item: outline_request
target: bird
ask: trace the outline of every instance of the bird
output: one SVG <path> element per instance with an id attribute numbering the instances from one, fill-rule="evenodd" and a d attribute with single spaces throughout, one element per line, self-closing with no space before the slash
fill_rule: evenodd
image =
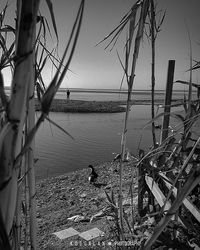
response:
<path id="1" fill-rule="evenodd" d="M 87 166 L 91 169 L 91 172 L 88 178 L 89 182 L 89 183 L 93 183 L 96 182 L 98 175 L 95 171 L 93 166 L 91 165 Z"/>

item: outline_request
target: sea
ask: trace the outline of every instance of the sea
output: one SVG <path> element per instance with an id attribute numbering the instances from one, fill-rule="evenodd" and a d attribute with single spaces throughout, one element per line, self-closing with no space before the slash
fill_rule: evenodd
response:
<path id="1" fill-rule="evenodd" d="M 90 164 L 95 166 L 102 163 L 113 160 L 116 154 L 120 153 L 121 147 L 121 136 L 124 125 L 125 113 L 61 113 L 50 113 L 50 118 L 69 133 L 74 139 L 68 136 L 62 131 L 47 121 L 42 124 L 36 136 L 35 142 L 36 146 L 35 158 L 37 159 L 36 166 L 36 180 L 66 174 L 70 172 L 85 168 Z M 152 145 L 152 140 L 151 127 L 149 122 L 151 119 L 151 105 L 132 105 L 129 117 L 126 148 L 130 151 L 132 155 L 137 156 L 139 148 L 141 148 L 147 151 Z M 70 89 L 70 100 L 77 100 L 100 101 L 122 100 L 126 100 L 127 96 L 127 91 L 123 90 L 104 90 Z M 139 90 L 132 93 L 132 100 L 147 100 L 151 98 L 150 91 Z M 65 88 L 57 92 L 56 98 L 62 99 L 67 98 Z M 155 99 L 163 100 L 165 96 L 165 91 L 156 91 L 155 95 Z M 184 91 L 175 91 L 172 98 L 181 99 L 184 95 Z M 178 112 L 184 108 L 176 106 L 172 112 Z M 163 111 L 159 106 L 155 106 L 156 114 Z M 155 123 L 161 124 L 163 118 L 159 118 Z M 160 130 L 157 130 L 156 134 L 159 141 Z M 36 119 L 40 115 L 37 112 Z M 176 122 L 172 119 L 172 123 Z"/>

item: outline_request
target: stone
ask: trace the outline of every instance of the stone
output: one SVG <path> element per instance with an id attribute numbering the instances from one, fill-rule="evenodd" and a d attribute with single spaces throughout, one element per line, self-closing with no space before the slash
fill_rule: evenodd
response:
<path id="1" fill-rule="evenodd" d="M 68 238 L 79 234 L 79 232 L 74 229 L 71 227 L 66 229 L 53 233 L 55 235 L 60 239 L 62 240 Z"/>
<path id="2" fill-rule="evenodd" d="M 87 194 L 85 192 L 81 194 L 80 195 L 81 198 L 86 198 Z"/>
<path id="3" fill-rule="evenodd" d="M 91 229 L 87 231 L 83 232 L 79 234 L 80 237 L 87 241 L 91 240 L 95 238 L 104 236 L 104 232 L 98 229 L 99 228 L 94 228 L 92 229 Z"/>

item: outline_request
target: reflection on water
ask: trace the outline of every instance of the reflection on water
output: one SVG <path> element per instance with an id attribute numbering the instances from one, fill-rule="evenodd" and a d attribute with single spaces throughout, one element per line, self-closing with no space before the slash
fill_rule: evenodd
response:
<path id="1" fill-rule="evenodd" d="M 40 158 L 36 165 L 36 174 L 37 178 L 42 178 L 50 176 L 54 176 L 86 167 L 90 164 L 96 164 L 111 160 L 115 157 L 113 153 L 119 153 L 120 149 L 121 133 L 123 129 L 125 113 L 101 114 L 97 114 L 93 113 L 89 114 L 73 113 L 51 113 L 50 117 L 74 137 L 74 141 L 72 139 L 57 128 L 45 121 L 42 125 L 36 137 L 36 158 Z M 150 106 L 146 105 L 138 105 L 132 107 L 129 118 L 127 140 L 127 147 L 135 156 L 140 142 L 140 147 L 147 149 L 151 146 L 152 138 L 150 126 L 144 127 L 150 119 Z"/>

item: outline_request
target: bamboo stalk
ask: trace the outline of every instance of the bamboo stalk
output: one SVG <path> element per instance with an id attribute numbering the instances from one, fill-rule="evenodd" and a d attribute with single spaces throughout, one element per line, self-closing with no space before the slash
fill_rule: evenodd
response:
<path id="1" fill-rule="evenodd" d="M 39 4 L 39 0 L 30 0 L 29 2 L 22 0 L 22 7 L 16 48 L 15 65 L 11 91 L 11 97 L 8 108 L 8 114 L 9 120 L 4 129 L 7 133 L 1 133 L 1 147 L 0 145 L 1 170 L 2 174 L 1 179 L 1 184 L 5 186 L 0 192 L 0 210 L 1 210 L 7 233 L 10 234 L 11 229 L 13 224 L 13 220 L 16 206 L 17 192 L 17 185 L 19 168 L 14 168 L 15 157 L 20 153 L 21 147 L 21 141 L 24 123 L 26 115 L 26 104 L 29 79 L 29 74 L 30 56 L 33 50 L 32 43 L 33 45 L 33 29 L 36 23 L 37 12 Z"/>
<path id="2" fill-rule="evenodd" d="M 37 242 L 36 238 L 37 232 L 36 211 L 35 186 L 35 177 L 34 160 L 35 144 L 35 140 L 34 137 L 31 143 L 27 152 L 28 156 L 28 177 L 29 197 L 29 204 L 30 224 L 30 239 L 31 249 L 36 250 L 37 248 Z M 32 129 L 34 128 L 35 124 L 35 100 L 34 96 L 35 78 L 35 53 L 33 53 L 32 56 L 32 62 L 30 70 L 30 79 L 29 90 L 28 107 L 27 128 L 27 133 L 29 134 Z M 36 38 L 36 30 L 34 30 L 34 35 Z M 33 40 L 34 40 L 35 43 L 35 37 Z"/>

